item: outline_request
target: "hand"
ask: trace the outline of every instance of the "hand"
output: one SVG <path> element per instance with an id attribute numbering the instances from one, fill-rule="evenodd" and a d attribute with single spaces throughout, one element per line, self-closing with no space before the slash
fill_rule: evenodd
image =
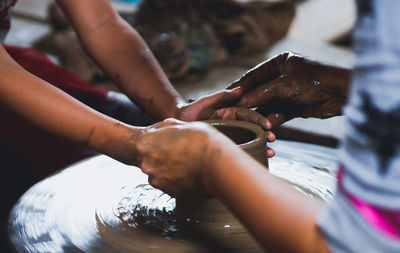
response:
<path id="1" fill-rule="evenodd" d="M 202 97 L 191 103 L 182 106 L 177 118 L 184 121 L 192 121 L 212 119 L 224 119 L 248 121 L 256 124 L 268 130 L 271 129 L 272 126 L 268 119 L 264 117 L 253 109 L 241 107 L 232 107 L 231 105 L 238 102 L 242 93 L 242 88 L 236 88 L 231 90 L 226 90 L 220 91 L 214 94 Z M 270 131 L 267 131 L 267 141 L 271 142 L 275 141 L 276 137 L 274 133 Z M 267 153 L 269 158 L 273 157 L 275 154 L 274 150 L 268 148 Z"/>
<path id="2" fill-rule="evenodd" d="M 184 124 L 184 122 L 174 119 L 169 118 L 163 121 L 159 122 L 147 127 L 135 127 L 122 123 L 123 122 L 114 123 L 108 127 L 105 127 L 106 131 L 101 131 L 98 138 L 95 138 L 99 141 L 92 141 L 93 143 L 90 147 L 115 159 L 125 164 L 139 166 L 139 155 L 136 148 L 138 141 L 142 135 L 146 135 L 148 133 L 156 130 L 160 128 L 177 125 Z"/>
<path id="3" fill-rule="evenodd" d="M 182 198 L 195 196 L 200 197 L 207 195 L 203 182 L 202 174 L 204 169 L 210 168 L 218 152 L 213 152 L 214 148 L 223 146 L 234 145 L 230 140 L 207 124 L 200 122 L 196 122 L 183 124 L 182 123 L 163 128 L 155 128 L 142 135 L 137 144 L 137 149 L 141 157 L 141 168 L 143 172 L 149 175 L 149 183 L 153 186 L 167 193 L 173 197 L 178 197 Z M 222 143 L 217 144 L 218 140 L 222 140 Z"/>
<path id="4" fill-rule="evenodd" d="M 184 121 L 194 121 L 212 119 L 228 119 L 248 121 L 259 125 L 265 129 L 270 129 L 271 125 L 268 120 L 254 110 L 248 108 L 236 107 L 232 106 L 239 101 L 242 94 L 242 88 L 237 88 L 229 90 L 223 90 L 211 95 L 204 96 L 193 102 L 183 105 L 179 111 L 177 118 Z"/>
<path id="5" fill-rule="evenodd" d="M 350 71 L 338 67 L 323 65 L 317 62 L 309 60 L 301 56 L 288 52 L 286 52 L 264 62 L 248 72 L 237 81 L 227 88 L 230 89 L 240 87 L 244 90 L 244 94 L 236 105 L 242 107 L 253 108 L 258 107 L 257 111 L 269 119 L 273 126 L 276 126 L 295 117 L 306 117 L 326 118 L 336 116 L 341 114 L 341 109 L 347 98 L 347 92 L 350 81 Z"/>
<path id="6" fill-rule="evenodd" d="M 252 158 L 227 138 L 204 123 L 198 122 L 158 129 L 147 133 L 139 140 L 137 148 L 142 158 L 141 167 L 142 171 L 149 175 L 149 183 L 154 187 L 159 189 L 173 197 L 178 198 L 185 203 L 195 202 L 200 198 L 201 200 L 212 195 L 221 201 L 255 237 L 258 241 L 262 242 L 266 250 L 277 252 L 294 252 L 300 248 L 302 252 L 321 252 L 329 252 L 326 248 L 323 238 L 319 232 L 315 230 L 315 219 L 322 208 L 322 201 L 308 198 L 296 190 L 287 182 L 273 176 L 259 163 Z M 277 238 L 285 243 L 284 247 L 276 247 L 276 243 L 268 244 L 271 238 Z M 291 224 L 298 223 L 294 228 L 286 226 L 289 220 Z M 292 233 L 293 229 L 297 229 L 295 238 L 293 239 Z M 303 242 L 298 245 L 292 246 L 299 241 Z M 307 228 L 309 232 L 305 233 L 303 228 Z M 299 224 L 298 215 L 302 216 Z"/>

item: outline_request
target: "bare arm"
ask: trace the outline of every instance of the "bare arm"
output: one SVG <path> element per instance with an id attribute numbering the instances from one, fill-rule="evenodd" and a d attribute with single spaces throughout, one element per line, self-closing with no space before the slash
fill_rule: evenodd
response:
<path id="1" fill-rule="evenodd" d="M 318 230 L 316 220 L 317 216 L 323 205 L 322 201 L 308 198 L 303 194 L 297 191 L 288 183 L 269 174 L 266 168 L 252 158 L 226 137 L 203 123 L 191 123 L 189 124 L 169 127 L 148 133 L 142 136 L 137 147 L 142 158 L 141 169 L 149 175 L 149 181 L 153 186 L 162 190 L 173 196 L 183 198 L 187 197 L 194 198 L 196 194 L 207 192 L 213 195 L 223 202 L 239 219 L 259 242 L 270 252 L 325 253 L 329 252 L 323 237 Z"/>
<path id="2" fill-rule="evenodd" d="M 108 0 L 56 0 L 71 21 L 85 49 L 103 70 L 128 97 L 157 120 L 164 119 L 168 117 L 176 117 L 179 109 L 179 104 L 183 102 L 181 97 L 171 84 L 147 46 L 138 33 L 115 12 Z"/>
<path id="3" fill-rule="evenodd" d="M 50 132 L 63 137 L 71 141 L 84 145 L 97 151 L 111 156 L 123 162 L 131 164 L 136 163 L 135 141 L 138 135 L 142 132 L 143 128 L 133 128 L 99 113 L 83 104 L 62 91 L 26 71 L 15 62 L 11 58 L 0 44 L 0 102 L 27 120 Z"/>
<path id="4" fill-rule="evenodd" d="M 180 95 L 171 84 L 155 58 L 139 34 L 115 12 L 108 0 L 56 0 L 71 21 L 80 39 L 82 45 L 94 60 L 113 81 L 128 97 L 156 120 L 164 119 L 169 117 L 189 121 L 202 120 L 212 118 L 226 118 L 250 121 L 267 129 L 271 128 L 268 120 L 253 110 L 246 108 L 232 107 L 239 99 L 242 94 L 241 89 L 231 90 L 224 90 L 201 98 L 192 103 L 185 103 Z"/>
<path id="5" fill-rule="evenodd" d="M 272 252 L 321 253 L 329 252 L 322 236 L 318 230 L 316 222 L 317 216 L 323 205 L 322 201 L 309 198 L 297 191 L 288 183 L 271 175 L 268 171 L 253 159 L 236 147 L 231 145 L 224 145 L 224 149 L 219 148 L 211 151 L 221 153 L 214 161 L 214 166 L 210 169 L 204 171 L 203 176 L 207 190 L 225 204 L 249 230 L 256 239 L 268 250 Z"/>

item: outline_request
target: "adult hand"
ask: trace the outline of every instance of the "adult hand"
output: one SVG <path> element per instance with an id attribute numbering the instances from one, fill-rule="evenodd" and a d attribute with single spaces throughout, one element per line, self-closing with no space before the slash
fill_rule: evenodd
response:
<path id="1" fill-rule="evenodd" d="M 341 109 L 347 98 L 347 92 L 350 81 L 350 71 L 346 69 L 321 64 L 290 52 L 286 52 L 262 63 L 249 71 L 237 81 L 227 88 L 230 89 L 242 87 L 244 94 L 236 105 L 242 107 L 253 108 L 257 107 L 257 111 L 269 119 L 273 127 L 282 123 L 295 117 L 306 117 L 326 118 L 336 116 L 341 114 Z"/>
<path id="2" fill-rule="evenodd" d="M 163 128 L 154 129 L 141 136 L 137 144 L 137 149 L 141 157 L 141 168 L 143 172 L 149 175 L 149 183 L 153 186 L 169 194 L 170 196 L 183 198 L 188 197 L 202 197 L 207 195 L 203 181 L 203 170 L 210 169 L 214 160 L 218 157 L 218 152 L 213 152 L 221 147 L 225 148 L 234 144 L 227 138 L 207 124 L 200 122 L 184 123 Z"/>

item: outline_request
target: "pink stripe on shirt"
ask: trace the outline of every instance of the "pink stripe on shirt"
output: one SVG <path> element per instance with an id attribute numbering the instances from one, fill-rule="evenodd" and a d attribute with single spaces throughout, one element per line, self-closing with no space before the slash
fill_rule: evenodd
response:
<path id="1" fill-rule="evenodd" d="M 398 241 L 400 241 L 400 211 L 389 210 L 371 205 L 370 204 L 355 196 L 354 196 L 346 191 L 343 186 L 343 180 L 344 172 L 343 168 L 340 168 L 337 175 L 339 188 L 345 195 L 353 206 L 362 216 L 366 221 L 376 229 L 389 237 Z"/>

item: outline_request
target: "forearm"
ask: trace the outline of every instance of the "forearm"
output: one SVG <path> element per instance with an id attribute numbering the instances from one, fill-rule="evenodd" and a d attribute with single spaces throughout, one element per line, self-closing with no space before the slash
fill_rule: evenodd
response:
<path id="1" fill-rule="evenodd" d="M 235 147 L 217 151 L 221 155 L 215 160 L 214 166 L 204 172 L 204 181 L 208 191 L 222 201 L 239 219 L 249 230 L 258 241 L 268 250 L 272 252 L 329 252 L 317 227 L 316 218 L 323 204 L 321 201 L 308 198 L 283 181 L 270 175 L 267 169 Z"/>
<path id="2" fill-rule="evenodd" d="M 139 34 L 114 11 L 108 4 L 103 1 L 98 1 L 93 8 L 99 8 L 99 10 L 89 11 L 84 12 L 90 17 L 84 17 L 76 14 L 80 11 L 75 9 L 66 1 L 58 1 L 69 16 L 77 32 L 81 42 L 88 53 L 103 70 L 124 93 L 133 101 L 157 120 L 164 119 L 168 117 L 175 117 L 177 113 L 179 104 L 183 101 L 181 97 L 171 84 L 153 55 Z M 95 15 L 96 13 L 107 14 L 105 18 L 102 19 Z M 82 3 L 82 7 L 88 8 Z"/>
<path id="3" fill-rule="evenodd" d="M 2 77 L 0 81 L 0 102 L 25 119 L 47 131 L 71 141 L 88 147 L 99 152 L 106 154 L 127 163 L 135 163 L 136 158 L 124 151 L 123 146 L 125 145 L 127 150 L 132 150 L 132 135 L 140 133 L 140 129 L 134 129 L 95 111 L 60 90 L 27 72 L 10 59 L 0 62 L 0 76 Z M 117 154 L 116 150 L 120 150 Z"/>

